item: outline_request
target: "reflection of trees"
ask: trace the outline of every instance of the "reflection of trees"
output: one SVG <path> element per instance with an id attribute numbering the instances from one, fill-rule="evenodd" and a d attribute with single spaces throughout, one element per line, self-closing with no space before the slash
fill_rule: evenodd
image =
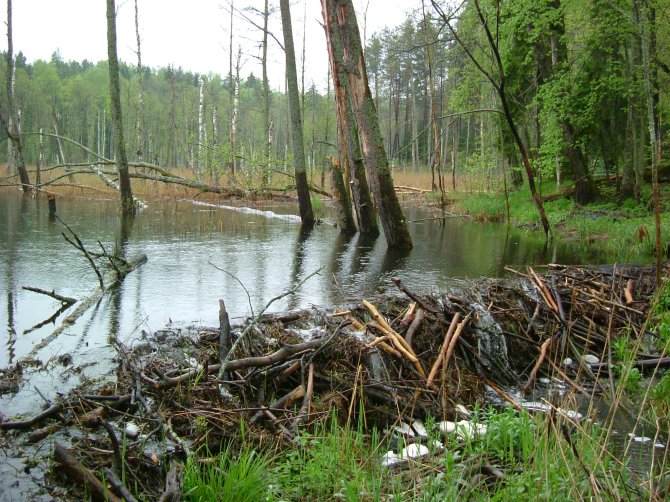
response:
<path id="1" fill-rule="evenodd" d="M 111 289 L 109 305 L 110 305 L 109 337 L 113 339 L 117 336 L 120 328 L 123 291 L 123 281 Z M 135 219 L 134 215 L 122 213 L 117 230 L 116 243 L 116 252 L 118 256 L 125 259 L 126 257 L 127 246 L 131 235 Z"/>
<path id="2" fill-rule="evenodd" d="M 305 225 L 301 225 L 295 247 L 292 264 L 289 289 L 294 289 L 299 283 L 304 272 L 305 259 L 307 254 L 306 248 L 306 244 L 313 231 L 313 226 Z M 299 304 L 298 292 L 287 296 L 287 308 L 290 310 L 297 308 Z"/>
<path id="3" fill-rule="evenodd" d="M 343 271 L 342 268 L 346 258 L 347 249 L 352 241 L 355 234 L 344 232 L 339 232 L 331 248 L 330 260 L 329 261 L 330 268 L 328 271 L 328 278 L 325 282 L 329 290 L 327 296 L 330 303 L 338 303 L 341 299 L 345 297 L 346 293 L 340 286 L 338 278 Z"/>

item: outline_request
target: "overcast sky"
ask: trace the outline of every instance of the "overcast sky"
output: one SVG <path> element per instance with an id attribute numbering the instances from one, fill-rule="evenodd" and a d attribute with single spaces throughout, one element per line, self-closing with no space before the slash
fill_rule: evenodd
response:
<path id="1" fill-rule="evenodd" d="M 142 59 L 145 66 L 155 67 L 171 65 L 199 73 L 217 73 L 223 75 L 228 73 L 229 11 L 228 0 L 138 0 Z M 13 0 L 13 37 L 15 54 L 22 50 L 29 62 L 39 59 L 49 60 L 53 52 L 58 50 L 63 60 L 89 61 L 96 62 L 107 59 L 106 40 L 106 0 Z M 327 56 L 323 31 L 319 24 L 322 20 L 319 0 L 292 0 L 291 8 L 297 59 L 301 60 L 303 25 L 307 34 L 306 86 L 313 82 L 320 88 L 326 88 Z M 368 35 L 385 27 L 395 27 L 405 19 L 407 11 L 421 6 L 420 0 L 368 0 L 352 0 L 359 13 L 359 23 L 363 34 L 363 6 L 368 2 L 366 30 Z M 234 46 L 242 46 L 241 73 L 244 77 L 252 72 L 260 77 L 261 72 L 259 63 L 261 34 L 238 16 L 234 21 Z M 116 0 L 117 14 L 117 44 L 119 59 L 136 65 L 136 43 L 134 19 L 134 0 Z M 274 89 L 283 86 L 284 56 L 275 42 L 271 40 L 270 77 Z M 271 22 L 271 29 L 277 38 L 283 41 L 278 6 L 278 0 L 271 0 L 270 4 L 277 6 Z M 260 10 L 264 4 L 263 0 L 235 0 L 235 8 L 251 5 Z M 0 9 L 0 21 L 6 23 L 6 6 Z M 3 40 L 0 44 L 6 51 L 6 36 L 3 32 Z"/>

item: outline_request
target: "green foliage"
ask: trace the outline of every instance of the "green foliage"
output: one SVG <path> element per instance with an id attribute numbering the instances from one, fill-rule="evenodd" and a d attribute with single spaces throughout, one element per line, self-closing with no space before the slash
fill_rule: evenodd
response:
<path id="1" fill-rule="evenodd" d="M 276 482 L 272 487 L 273 494 L 269 500 L 330 500 L 335 497 L 347 500 L 359 500 L 362 494 L 366 499 L 378 499 L 382 486 L 378 460 L 373 458 L 378 442 L 378 436 L 374 431 L 369 441 L 361 431 L 339 426 L 334 417 L 329 424 L 321 424 L 313 434 L 304 434 L 298 437 L 296 447 L 291 449 L 284 454 L 281 461 L 272 468 L 271 476 Z"/>
<path id="2" fill-rule="evenodd" d="M 228 444 L 211 464 L 201 464 L 196 457 L 190 457 L 187 462 L 184 473 L 184 493 L 186 501 L 201 502 L 211 501 L 222 502 L 249 502 L 266 500 L 269 487 L 269 481 L 266 474 L 273 457 L 266 454 L 261 454 L 247 446 L 243 446 L 240 452 L 235 451 L 232 444 Z"/>

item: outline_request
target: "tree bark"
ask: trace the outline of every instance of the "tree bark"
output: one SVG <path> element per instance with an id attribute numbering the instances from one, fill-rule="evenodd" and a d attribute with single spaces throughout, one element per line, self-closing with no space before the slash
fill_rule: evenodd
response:
<path id="1" fill-rule="evenodd" d="M 135 206 L 133 201 L 123 129 L 118 62 L 117 53 L 115 0 L 107 0 L 107 34 L 109 69 L 110 95 L 113 129 L 116 151 L 116 158 L 121 196 L 121 213 L 130 215 L 135 213 Z"/>
<path id="2" fill-rule="evenodd" d="M 262 65 L 263 112 L 262 110 L 264 132 L 263 157 L 265 164 L 262 175 L 262 188 L 266 188 L 269 183 L 271 162 L 270 164 L 270 152 L 272 141 L 272 134 L 270 118 L 270 100 L 271 96 L 267 71 L 268 29 L 269 7 L 268 0 L 265 0 L 263 15 Z"/>
<path id="3" fill-rule="evenodd" d="M 342 45 L 336 25 L 336 20 L 328 9 L 326 1 L 322 0 L 322 12 L 335 94 L 340 154 L 340 164 L 349 166 L 345 170 L 351 183 L 351 188 L 359 229 L 361 233 L 374 238 L 380 234 L 369 188 L 361 151 L 357 128 L 348 90 L 348 80 L 344 69 Z"/>
<path id="4" fill-rule="evenodd" d="M 27 194 L 30 190 L 30 182 L 24 159 L 23 150 L 21 139 L 17 129 L 18 119 L 14 105 L 14 85 L 13 87 L 14 64 L 12 30 L 12 1 L 7 0 L 7 39 L 8 41 L 6 79 L 7 103 L 8 113 L 9 117 L 6 126 L 8 136 L 12 145 L 11 152 L 13 159 L 8 159 L 8 164 L 13 161 L 19 176 L 23 192 Z"/>
<path id="5" fill-rule="evenodd" d="M 390 248 L 408 249 L 412 247 L 412 240 L 394 188 L 374 101 L 370 91 L 367 74 L 355 12 L 351 0 L 326 0 L 329 13 L 336 20 L 343 49 L 345 71 L 347 75 L 352 105 L 356 119 L 364 162 L 366 166 L 368 176 L 375 179 L 373 193 L 387 243 Z"/>
<path id="6" fill-rule="evenodd" d="M 302 117 L 300 103 L 300 96 L 297 81 L 297 72 L 290 11 L 288 0 L 280 0 L 280 5 L 286 60 L 286 72 L 292 137 L 293 157 L 296 186 L 298 197 L 300 215 L 303 227 L 311 227 L 314 223 L 314 217 L 312 209 L 306 172 L 305 162 Z"/>

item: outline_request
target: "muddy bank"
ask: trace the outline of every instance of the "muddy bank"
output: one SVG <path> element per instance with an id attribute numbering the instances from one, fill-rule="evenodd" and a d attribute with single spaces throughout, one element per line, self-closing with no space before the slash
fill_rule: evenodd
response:
<path id="1" fill-rule="evenodd" d="M 458 286 L 439 294 L 407 289 L 399 280 L 388 296 L 337 308 L 315 308 L 279 314 L 260 315 L 230 327 L 224 302 L 220 306 L 218 327 L 163 330 L 143 335 L 127 345 L 115 339 L 115 378 L 81 387 L 46 404 L 43 411 L 27 417 L 1 417 L 2 443 L 16 477 L 9 497 L 21 498 L 21 493 L 76 501 L 82 497 L 84 482 L 76 475 L 105 479 L 105 488 L 123 496 L 122 490 L 112 488 L 113 473 L 126 472 L 126 484 L 144 499 L 155 500 L 166 494 L 166 478 L 178 479 L 179 466 L 189 454 L 215 455 L 224 442 L 238 439 L 241 433 L 260 448 L 290 448 L 295 437 L 336 413 L 339 421 L 409 435 L 417 419 L 457 422 L 474 405 L 487 403 L 493 395 L 501 405 L 519 406 L 520 390 L 530 391 L 538 379 L 559 378 L 570 393 L 608 393 L 608 340 L 620 337 L 654 337 L 647 329 L 647 320 L 656 285 L 652 267 L 552 267 L 538 273 L 529 268 L 508 278 L 458 282 Z M 19 369 L 1 374 L 5 392 L 11 392 L 13 382 L 22 378 Z M 648 357 L 646 365 L 665 365 L 663 357 Z"/>

